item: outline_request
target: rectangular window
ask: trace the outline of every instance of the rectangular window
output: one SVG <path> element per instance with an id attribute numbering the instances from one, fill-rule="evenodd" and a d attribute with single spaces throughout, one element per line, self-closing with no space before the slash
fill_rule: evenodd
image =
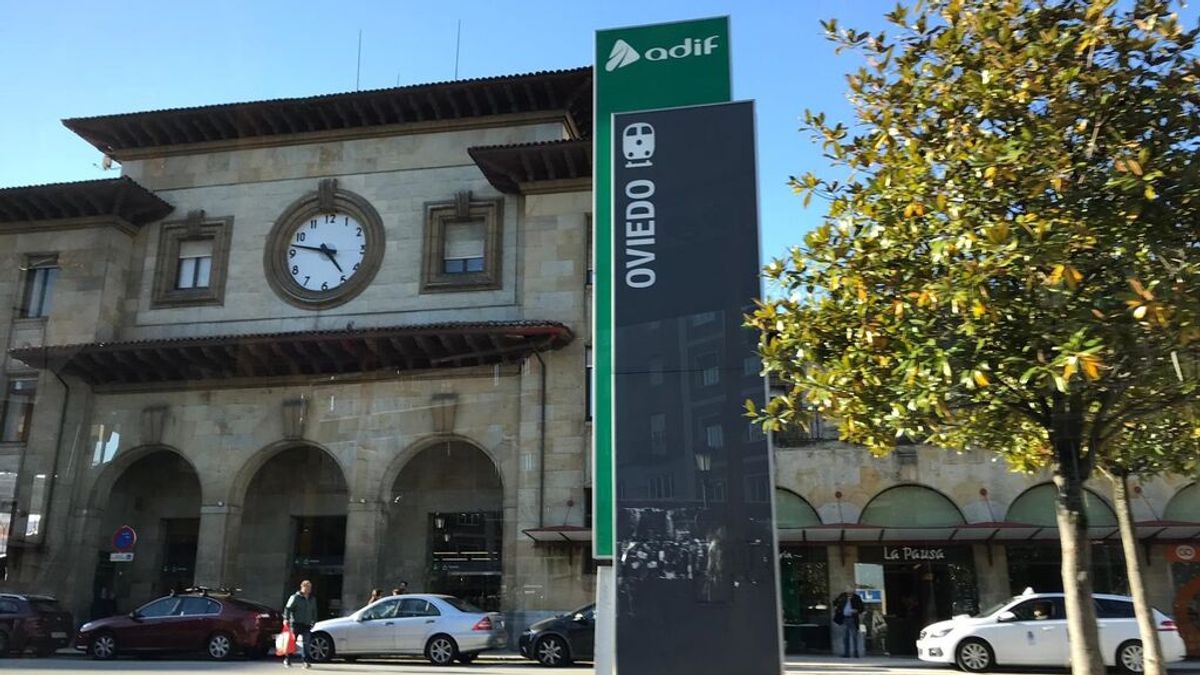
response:
<path id="1" fill-rule="evenodd" d="M 714 386 L 720 383 L 720 365 L 718 355 L 713 353 L 699 355 L 696 360 L 696 382 L 698 386 Z"/>
<path id="2" fill-rule="evenodd" d="M 10 379 L 3 406 L 2 428 L 0 428 L 0 441 L 23 443 L 27 441 L 32 417 L 37 384 L 36 378 L 30 377 L 19 377 Z"/>
<path id="3" fill-rule="evenodd" d="M 179 242 L 179 253 L 175 289 L 186 289 L 209 288 L 211 279 L 214 243 L 212 238 L 205 239 L 185 240 Z"/>
<path id="4" fill-rule="evenodd" d="M 650 441 L 651 453 L 655 455 L 662 455 L 666 454 L 667 448 L 666 415 L 658 412 L 650 417 Z"/>
<path id="5" fill-rule="evenodd" d="M 719 423 L 714 422 L 706 424 L 705 429 L 705 436 L 707 446 L 712 449 L 723 448 L 723 428 Z"/>
<path id="6" fill-rule="evenodd" d="M 485 271 L 486 224 L 482 221 L 469 221 L 467 222 L 446 223 L 443 235 L 443 273 L 448 274 L 480 273 Z"/>
<path id="7" fill-rule="evenodd" d="M 760 359 L 758 355 L 744 357 L 743 366 L 743 374 L 746 376 L 760 376 L 762 367 Z"/>
<path id="8" fill-rule="evenodd" d="M 26 263 L 24 278 L 24 289 L 21 316 L 25 318 L 43 318 L 49 316 L 52 305 L 54 287 L 59 273 L 57 256 L 40 256 L 30 258 Z"/>
<path id="9" fill-rule="evenodd" d="M 670 474 L 661 474 L 649 477 L 648 486 L 648 498 L 661 500 L 674 498 L 674 493 L 673 476 Z"/>
<path id="10" fill-rule="evenodd" d="M 744 480 L 746 501 L 755 503 L 762 503 L 769 500 L 768 480 L 765 476 L 759 475 L 757 476 L 746 476 Z"/>

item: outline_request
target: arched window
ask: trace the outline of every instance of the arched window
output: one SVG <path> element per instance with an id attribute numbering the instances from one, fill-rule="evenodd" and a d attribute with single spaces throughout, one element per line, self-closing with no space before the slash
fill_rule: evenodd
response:
<path id="1" fill-rule="evenodd" d="M 863 510 L 859 520 L 860 524 L 881 527 L 901 528 L 952 527 L 965 524 L 965 519 L 955 504 L 947 497 L 933 489 L 917 485 L 902 485 L 887 489 L 875 496 Z"/>
<path id="2" fill-rule="evenodd" d="M 1200 483 L 1193 483 L 1180 490 L 1169 502 L 1164 513 L 1164 519 L 1170 521 L 1200 523 Z"/>
<path id="3" fill-rule="evenodd" d="M 1014 500 L 1008 510 L 1006 521 L 1044 527 L 1057 527 L 1055 504 L 1057 487 L 1050 483 L 1044 483 L 1028 489 Z M 1115 527 L 1117 523 L 1115 514 L 1105 501 L 1092 491 L 1084 489 L 1084 503 L 1089 527 Z"/>
<path id="4" fill-rule="evenodd" d="M 791 491 L 783 488 L 776 488 L 776 509 L 777 521 L 776 525 L 778 529 L 796 529 L 820 525 L 821 521 L 815 509 L 803 498 Z"/>

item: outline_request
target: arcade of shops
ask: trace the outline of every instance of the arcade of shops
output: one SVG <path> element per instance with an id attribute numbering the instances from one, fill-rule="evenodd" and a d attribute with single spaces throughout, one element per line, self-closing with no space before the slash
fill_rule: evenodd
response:
<path id="1" fill-rule="evenodd" d="M 958 506 L 941 492 L 921 485 L 901 484 L 879 491 L 862 509 L 856 522 L 827 524 L 809 502 L 793 492 L 780 488 L 776 493 L 780 540 L 780 559 L 784 634 L 788 653 L 827 652 L 841 643 L 840 627 L 831 624 L 831 601 L 848 587 L 854 587 L 866 603 L 862 647 L 867 654 L 913 655 L 918 631 L 927 624 L 959 614 L 980 612 L 1029 587 L 1042 592 L 1061 591 L 1060 556 L 1053 508 L 1054 486 L 1044 482 L 1023 490 L 998 519 L 969 523 Z M 1147 581 L 1154 605 L 1176 617 L 1192 657 L 1200 653 L 1200 484 L 1194 482 L 1175 492 L 1157 518 L 1138 519 L 1137 532 L 1148 554 Z M 1092 540 L 1093 576 L 1096 592 L 1129 594 L 1115 514 L 1104 498 L 1089 491 L 1087 505 Z M 1151 510 L 1152 504 L 1144 503 L 1134 512 Z"/>

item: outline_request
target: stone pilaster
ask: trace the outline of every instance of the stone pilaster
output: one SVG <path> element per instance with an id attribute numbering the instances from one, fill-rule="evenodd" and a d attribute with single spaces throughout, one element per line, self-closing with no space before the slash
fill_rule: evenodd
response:
<path id="1" fill-rule="evenodd" d="M 242 516 L 242 508 L 237 505 L 201 505 L 194 579 L 195 585 L 216 588 L 236 585 L 237 581 L 235 548 L 239 539 Z"/>
<path id="2" fill-rule="evenodd" d="M 385 509 L 377 500 L 359 500 L 350 502 L 347 511 L 346 537 L 342 592 L 342 610 L 345 615 L 364 605 L 372 588 L 383 586 L 382 580 L 388 571 L 381 568 L 383 548 L 381 544 L 387 532 Z"/>
<path id="3" fill-rule="evenodd" d="M 1007 561 L 1007 549 L 1002 545 L 988 543 L 972 545 L 979 605 L 981 609 L 992 606 L 1011 597 L 1011 592 Z"/>

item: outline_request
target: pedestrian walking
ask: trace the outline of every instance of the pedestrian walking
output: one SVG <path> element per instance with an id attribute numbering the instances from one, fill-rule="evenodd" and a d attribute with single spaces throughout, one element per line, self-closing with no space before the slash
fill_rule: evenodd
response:
<path id="1" fill-rule="evenodd" d="M 393 588 L 392 595 L 403 595 L 408 593 L 408 586 L 407 581 L 400 581 L 397 587 Z"/>
<path id="2" fill-rule="evenodd" d="M 318 613 L 316 600 L 312 593 L 312 583 L 308 580 L 303 580 L 300 585 L 300 589 L 288 599 L 283 612 L 284 619 L 297 639 L 302 641 L 302 656 L 305 669 L 311 668 L 311 661 L 309 645 L 312 626 L 317 622 Z M 284 656 L 284 667 L 291 667 L 291 654 Z"/>
<path id="3" fill-rule="evenodd" d="M 834 612 L 833 621 L 843 628 L 843 656 L 848 658 L 852 656 L 856 659 L 859 655 L 859 630 L 860 618 L 864 609 L 864 605 L 855 588 L 851 586 L 834 600 L 833 604 Z"/>

